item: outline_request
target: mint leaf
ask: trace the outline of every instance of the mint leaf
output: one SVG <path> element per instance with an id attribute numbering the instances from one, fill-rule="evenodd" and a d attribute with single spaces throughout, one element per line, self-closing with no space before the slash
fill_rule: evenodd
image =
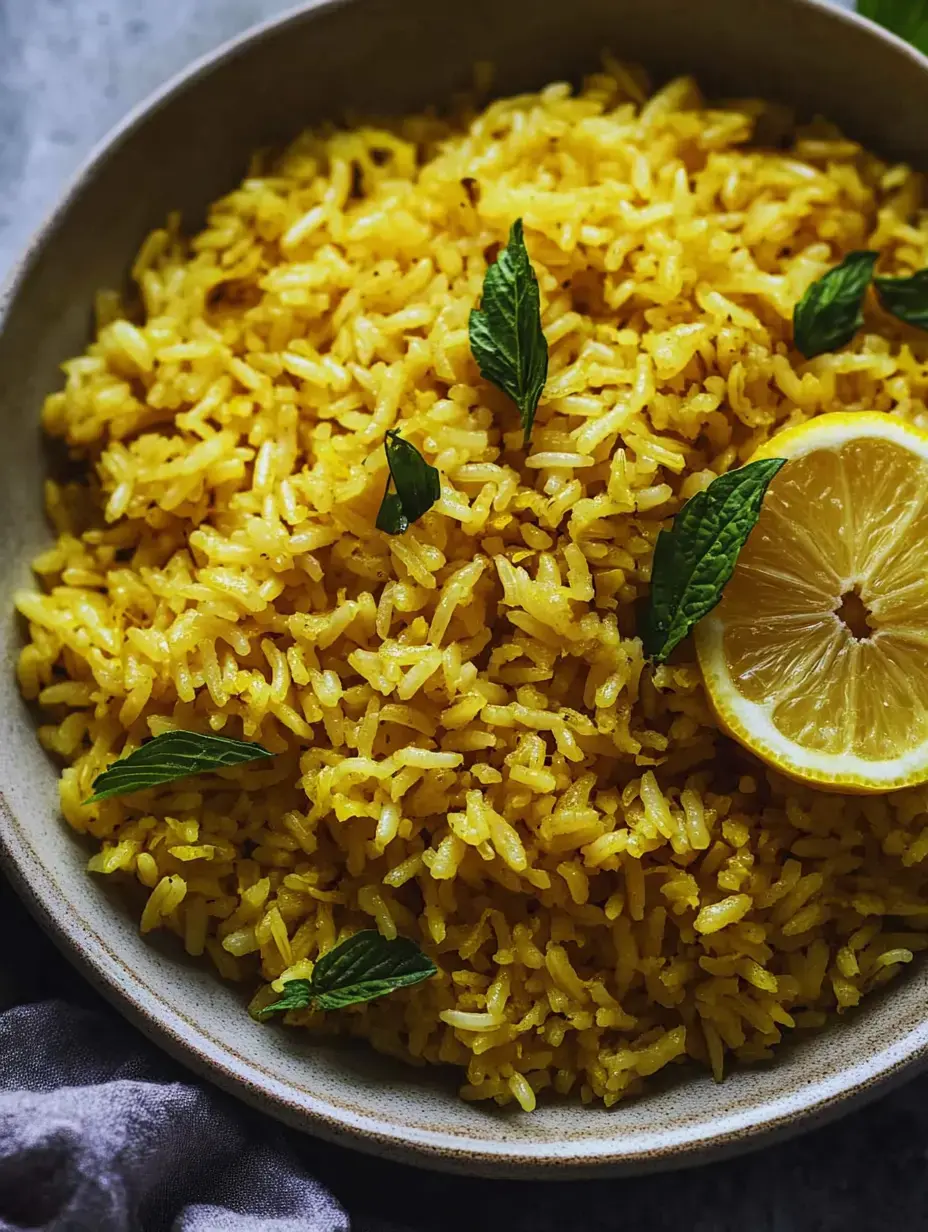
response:
<path id="1" fill-rule="evenodd" d="M 482 376 L 508 395 L 518 405 L 523 431 L 523 446 L 528 447 L 537 406 L 547 378 L 548 350 L 541 324 L 539 286 L 524 243 L 522 220 L 518 218 L 511 226 L 508 243 L 485 275 L 480 308 L 472 310 L 469 320 L 469 336 L 471 349 Z"/>
<path id="2" fill-rule="evenodd" d="M 322 956 L 315 965 L 311 979 L 286 981 L 281 999 L 258 1012 L 262 1018 L 274 1013 L 313 1006 L 322 1010 L 333 1010 L 375 999 L 402 987 L 410 986 L 430 978 L 437 973 L 437 968 L 413 940 L 399 937 L 389 941 L 375 930 L 363 930 L 346 939 Z"/>
<path id="3" fill-rule="evenodd" d="M 642 639 L 646 656 L 659 663 L 664 661 L 695 624 L 717 605 L 735 567 L 738 555 L 757 522 L 766 489 L 786 459 L 762 459 L 718 477 L 707 488 L 690 499 L 676 515 L 671 530 L 660 530 L 653 559 L 649 601 L 643 621 Z"/>
<path id="4" fill-rule="evenodd" d="M 914 45 L 919 50 L 928 55 L 928 0 L 858 0 L 858 12 Z"/>
<path id="5" fill-rule="evenodd" d="M 793 319 L 794 341 L 796 348 L 808 359 L 843 346 L 850 342 L 863 321 L 862 304 L 879 253 L 870 251 L 855 251 L 848 254 L 841 263 L 810 285 L 795 307 Z"/>
<path id="6" fill-rule="evenodd" d="M 375 524 L 378 529 L 390 535 L 401 535 L 408 529 L 409 521 L 404 514 L 401 500 L 395 492 L 385 491 Z"/>
<path id="7" fill-rule="evenodd" d="M 280 999 L 258 1011 L 257 1017 L 263 1019 L 274 1013 L 282 1013 L 309 1008 L 312 1003 L 312 996 L 311 981 L 304 979 L 295 979 L 285 982 Z"/>
<path id="8" fill-rule="evenodd" d="M 377 529 L 392 535 L 402 534 L 441 497 L 441 485 L 439 471 L 429 464 L 414 446 L 400 436 L 398 430 L 388 430 L 385 435 L 384 447 L 390 472 L 390 476 L 376 521 Z M 395 488 L 395 492 L 390 491 L 391 483 Z"/>
<path id="9" fill-rule="evenodd" d="M 891 278 L 887 277 L 874 278 L 874 282 L 881 305 L 887 312 L 908 324 L 924 330 L 928 330 L 928 269 L 924 269 L 908 277 Z"/>
<path id="10" fill-rule="evenodd" d="M 313 995 L 318 1008 L 327 1010 L 372 1000 L 396 989 L 418 983 L 435 975 L 438 969 L 413 940 L 399 937 L 389 941 L 375 930 L 364 930 L 348 938 L 321 957 L 313 970 L 312 985 Z"/>
<path id="11" fill-rule="evenodd" d="M 163 733 L 142 745 L 128 756 L 117 760 L 92 783 L 93 793 L 85 803 L 93 803 L 110 797 L 132 793 L 196 774 L 275 755 L 259 744 L 244 742 L 221 736 L 178 730 Z"/>

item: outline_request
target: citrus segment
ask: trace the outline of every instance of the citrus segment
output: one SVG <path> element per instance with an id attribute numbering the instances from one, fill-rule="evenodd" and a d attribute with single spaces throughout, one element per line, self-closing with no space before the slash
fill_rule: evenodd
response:
<path id="1" fill-rule="evenodd" d="M 696 628 L 696 645 L 709 696 L 723 725 L 741 742 L 782 771 L 809 782 L 844 790 L 881 791 L 928 779 L 928 434 L 887 413 L 842 413 L 820 417 L 774 438 L 756 456 L 789 459 L 771 484 L 757 526 L 745 546 L 719 606 Z"/>

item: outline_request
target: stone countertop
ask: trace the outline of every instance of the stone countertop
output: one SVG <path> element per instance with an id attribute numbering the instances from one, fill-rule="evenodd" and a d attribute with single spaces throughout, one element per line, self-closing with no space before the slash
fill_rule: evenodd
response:
<path id="1" fill-rule="evenodd" d="M 307 1164 L 345 1203 L 357 1232 L 606 1232 L 882 1232 L 928 1232 L 928 1079 L 927 1075 L 836 1124 L 737 1160 L 676 1174 L 608 1182 L 577 1182 L 550 1186 L 454 1179 L 372 1160 L 293 1135 Z M 250 25 L 290 6 L 285 0 L 0 0 L 0 277 L 89 149 L 127 110 L 190 60 Z M 6 887 L 0 885 L 0 928 L 22 938 L 16 958 L 0 961 L 0 1004 L 63 993 L 83 999 L 96 997 L 53 951 Z"/>

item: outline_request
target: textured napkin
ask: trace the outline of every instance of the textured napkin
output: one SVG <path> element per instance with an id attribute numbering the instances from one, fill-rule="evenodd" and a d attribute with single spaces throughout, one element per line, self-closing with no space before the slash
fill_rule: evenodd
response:
<path id="1" fill-rule="evenodd" d="M 250 1118 L 222 1095 L 190 1081 L 167 1061 L 144 1048 L 139 1037 L 113 1017 L 54 999 L 10 1008 L 0 1015 L 0 1227 L 6 1232 L 46 1229 L 51 1232 L 137 1232 L 168 1228 L 173 1232 L 348 1232 L 348 1218 L 322 1185 L 311 1179 L 292 1155 L 283 1132 Z"/>

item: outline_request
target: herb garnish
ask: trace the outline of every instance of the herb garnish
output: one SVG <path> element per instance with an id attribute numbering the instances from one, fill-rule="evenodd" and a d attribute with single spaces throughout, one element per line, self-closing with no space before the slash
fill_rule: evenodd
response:
<path id="1" fill-rule="evenodd" d="M 872 276 L 879 253 L 864 250 L 851 252 L 837 265 L 809 286 L 795 307 L 793 318 L 794 340 L 796 348 L 808 359 L 846 345 L 863 322 L 862 303 Z"/>
<path id="2" fill-rule="evenodd" d="M 923 269 L 908 277 L 877 277 L 873 280 L 881 305 L 887 312 L 908 324 L 924 330 L 928 330 L 928 269 Z"/>
<path id="3" fill-rule="evenodd" d="M 258 759 L 274 757 L 273 753 L 256 743 L 249 743 L 226 737 L 183 730 L 175 730 L 162 733 L 143 744 L 129 755 L 116 761 L 106 770 L 96 777 L 92 785 L 93 793 L 85 803 L 93 803 L 110 797 L 132 793 L 206 771 L 232 766 Z"/>
<path id="4" fill-rule="evenodd" d="M 654 551 L 649 598 L 642 635 L 646 656 L 661 664 L 695 624 L 717 605 L 735 567 L 738 555 L 757 522 L 768 485 L 786 460 L 776 458 L 759 460 L 715 478 L 706 489 L 691 498 L 675 516 L 671 530 L 661 530 Z"/>
<path id="5" fill-rule="evenodd" d="M 928 54 L 928 0 L 858 0 L 857 11 L 862 15 L 876 22 L 909 42 L 924 53 Z"/>
<path id="6" fill-rule="evenodd" d="M 400 436 L 396 429 L 386 431 L 384 446 L 390 474 L 376 521 L 377 529 L 392 535 L 402 534 L 441 497 L 441 485 L 439 471 L 429 464 L 411 443 Z M 396 490 L 391 492 L 391 483 Z"/>
<path id="7" fill-rule="evenodd" d="M 286 982 L 280 999 L 258 1011 L 258 1017 L 265 1018 L 274 1013 L 312 1007 L 322 1010 L 333 1010 L 375 999 L 402 987 L 410 986 L 430 978 L 437 973 L 437 967 L 413 940 L 400 937 L 388 940 L 375 930 L 363 930 L 346 939 L 322 956 L 315 965 L 311 979 L 294 979 Z"/>
<path id="8" fill-rule="evenodd" d="M 547 378 L 548 348 L 541 324 L 539 286 L 524 242 L 522 220 L 518 219 L 512 224 L 507 245 L 486 272 L 479 309 L 472 309 L 469 320 L 469 336 L 471 349 L 482 376 L 508 395 L 517 404 L 523 429 L 523 448 L 528 445 L 539 400 Z"/>

